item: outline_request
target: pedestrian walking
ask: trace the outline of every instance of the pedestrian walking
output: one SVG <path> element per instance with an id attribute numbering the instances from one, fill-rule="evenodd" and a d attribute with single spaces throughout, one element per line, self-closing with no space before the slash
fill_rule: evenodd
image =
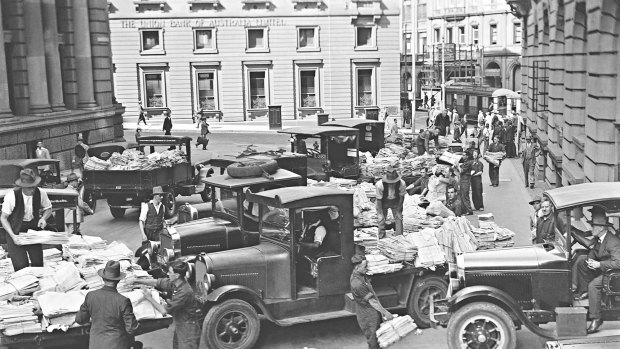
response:
<path id="1" fill-rule="evenodd" d="M 383 178 L 376 183 L 376 208 L 378 219 L 378 230 L 379 238 L 385 238 L 385 222 L 387 215 L 387 210 L 391 208 L 395 223 L 395 235 L 403 235 L 403 225 L 402 214 L 404 198 L 406 193 L 406 185 L 395 166 L 389 166 Z"/>
<path id="2" fill-rule="evenodd" d="M 151 241 L 160 241 L 160 234 L 164 227 L 164 218 L 165 208 L 162 202 L 164 193 L 162 186 L 157 186 L 153 188 L 152 195 L 152 199 L 147 203 L 142 203 L 139 219 L 139 226 L 142 236 L 142 242 Z"/>
<path id="3" fill-rule="evenodd" d="M 465 154 L 465 158 L 463 163 L 459 164 L 458 168 L 460 175 L 459 190 L 460 196 L 463 206 L 463 210 L 465 214 L 469 215 L 473 214 L 470 197 L 470 191 L 472 175 L 473 156 L 471 151 L 467 151 Z"/>
<path id="4" fill-rule="evenodd" d="M 41 177 L 37 176 L 33 169 L 27 168 L 20 171 L 20 176 L 15 182 L 16 188 L 7 192 L 5 196 L 0 217 L 0 221 L 7 235 L 7 251 L 12 262 L 15 272 L 29 266 L 38 267 L 43 267 L 43 252 L 41 244 L 25 245 L 22 246 L 17 236 L 22 232 L 27 232 L 29 229 L 38 230 L 44 229 L 47 225 L 47 219 L 49 219 L 52 213 L 52 204 L 45 191 L 40 190 L 37 186 L 41 181 Z"/>
<path id="5" fill-rule="evenodd" d="M 499 160 L 499 164 L 497 166 L 489 162 L 489 177 L 491 181 L 491 185 L 496 187 L 499 186 L 499 171 L 501 164 L 501 160 Z M 489 146 L 488 152 L 503 153 L 505 157 L 505 152 L 504 145 L 499 142 L 499 136 L 495 136 L 493 139 L 493 143 Z"/>
<path id="6" fill-rule="evenodd" d="M 533 144 L 531 137 L 526 137 L 526 144 L 523 150 L 521 155 L 525 181 L 525 187 L 534 188 L 535 184 L 535 176 L 536 158 L 539 154 L 539 149 L 537 144 Z"/>
<path id="7" fill-rule="evenodd" d="M 388 321 L 393 320 L 393 315 L 381 305 L 372 285 L 370 278 L 366 275 L 367 269 L 367 262 L 364 256 L 355 255 L 351 258 L 354 268 L 350 278 L 350 288 L 355 304 L 357 322 L 366 338 L 369 349 L 379 349 L 378 338 L 377 340 L 376 332 L 379 328 L 381 321 L 381 314 Z"/>
<path id="8" fill-rule="evenodd" d="M 87 152 L 90 147 L 83 142 L 83 138 L 80 134 L 77 139 L 77 144 L 74 148 L 74 152 L 73 163 L 80 171 L 83 175 L 84 167 L 85 163 L 88 161 L 88 157 Z"/>
<path id="9" fill-rule="evenodd" d="M 77 204 L 75 208 L 70 209 L 65 207 L 64 212 L 65 230 L 69 235 L 76 233 L 81 234 L 80 226 L 84 219 L 84 214 L 93 214 L 93 211 L 87 203 L 83 201 L 84 193 L 84 188 L 81 184 L 77 175 L 78 174 L 72 172 L 68 176 L 66 181 L 67 183 L 67 189 L 72 189 L 78 192 Z M 74 210 L 75 212 L 75 222 L 74 219 Z"/>
<path id="10" fill-rule="evenodd" d="M 461 143 L 462 142 L 461 138 L 465 130 L 459 121 L 458 121 L 454 124 L 453 137 L 453 142 L 457 143 Z"/>
<path id="11" fill-rule="evenodd" d="M 75 322 L 82 325 L 90 322 L 89 349 L 128 349 L 136 344 L 134 335 L 138 329 L 139 324 L 134 314 L 131 300 L 118 292 L 117 285 L 127 275 L 121 272 L 119 262 L 112 260 L 107 262 L 105 268 L 98 271 L 98 275 L 103 279 L 104 285 L 101 289 L 92 291 L 87 293 L 84 301 L 75 317 Z"/>
<path id="12" fill-rule="evenodd" d="M 188 263 L 181 261 L 174 261 L 168 268 L 167 272 L 168 278 L 152 279 L 132 279 L 127 281 L 133 284 L 138 284 L 152 286 L 159 291 L 172 296 L 165 300 L 165 304 L 161 304 L 156 301 L 148 290 L 143 290 L 144 298 L 152 304 L 163 315 L 172 314 L 174 323 L 174 331 L 172 344 L 172 348 L 177 349 L 198 349 L 200 341 L 202 322 L 204 318 L 200 305 L 191 286 L 187 280 L 187 276 L 189 269 Z M 208 282 L 215 281 L 209 277 Z"/>
<path id="13" fill-rule="evenodd" d="M 172 127 L 173 127 L 172 122 L 170 115 L 170 112 L 167 110 L 166 109 L 163 113 L 165 117 L 163 124 L 163 130 L 165 133 L 165 135 L 171 135 L 171 131 Z"/>
<path id="14" fill-rule="evenodd" d="M 147 124 L 146 119 L 146 116 L 147 112 L 141 109 L 139 111 L 139 117 L 137 125 L 139 126 L 142 121 L 146 127 Z"/>
<path id="15" fill-rule="evenodd" d="M 482 110 L 479 110 L 478 114 L 477 119 L 478 124 L 484 124 L 485 120 L 485 118 L 484 114 Z"/>
<path id="16" fill-rule="evenodd" d="M 200 129 L 201 138 L 197 144 L 197 146 L 202 143 L 203 149 L 204 151 L 205 149 L 206 151 L 209 140 L 208 139 L 208 134 L 210 134 L 209 126 L 211 126 L 207 122 L 206 117 L 202 118 L 201 118 L 199 123 Z"/>
<path id="17" fill-rule="evenodd" d="M 515 137 L 515 129 L 513 125 L 511 120 L 507 120 L 504 129 L 504 143 L 508 159 L 509 158 L 513 158 L 516 156 Z"/>
<path id="18" fill-rule="evenodd" d="M 480 211 L 484 211 L 483 195 L 482 176 L 484 166 L 480 159 L 480 152 L 477 150 L 473 150 L 473 162 L 471 166 L 471 181 L 472 197 L 473 205 L 475 209 Z"/>
<path id="19" fill-rule="evenodd" d="M 489 124 L 485 124 L 485 126 L 482 132 L 482 136 L 484 148 L 482 151 L 482 154 L 485 154 L 488 149 L 490 140 L 492 139 L 492 129 L 491 129 Z"/>
<path id="20" fill-rule="evenodd" d="M 424 108 L 429 109 L 429 105 L 428 103 L 429 101 L 428 94 L 424 94 Z"/>

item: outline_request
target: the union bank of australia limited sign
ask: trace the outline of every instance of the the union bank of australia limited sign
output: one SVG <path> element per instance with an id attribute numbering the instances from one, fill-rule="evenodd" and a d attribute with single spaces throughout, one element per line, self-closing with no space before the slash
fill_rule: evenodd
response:
<path id="1" fill-rule="evenodd" d="M 159 19 L 121 20 L 121 28 L 154 28 L 177 27 L 255 27 L 261 27 L 265 26 L 269 27 L 278 26 L 285 26 L 285 21 L 281 18 L 195 18 L 189 19 Z"/>

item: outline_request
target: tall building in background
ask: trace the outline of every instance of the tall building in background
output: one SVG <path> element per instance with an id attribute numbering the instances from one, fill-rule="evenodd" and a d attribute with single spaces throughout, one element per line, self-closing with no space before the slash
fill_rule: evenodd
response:
<path id="1" fill-rule="evenodd" d="M 123 108 L 114 103 L 113 82 L 107 0 L 76 1 L 72 0 L 2 0 L 0 4 L 1 17 L 0 36 L 4 41 L 4 45 L 0 45 L 0 159 L 33 158 L 37 142 L 40 138 L 49 150 L 53 158 L 60 159 L 62 168 L 70 168 L 73 150 L 78 136 L 83 136 L 85 142 L 89 144 L 115 140 L 123 137 L 122 118 Z"/>
<path id="2" fill-rule="evenodd" d="M 506 0 L 517 15 L 521 16 L 524 34 L 523 47 L 522 91 L 522 114 L 527 120 L 528 131 L 542 145 L 543 155 L 538 158 L 539 177 L 544 179 L 549 186 L 561 186 L 589 182 L 620 180 L 620 86 L 618 77 L 620 34 L 620 7 L 617 0 Z"/>
<path id="3" fill-rule="evenodd" d="M 442 57 L 444 61 L 445 80 L 449 85 L 446 90 L 446 107 L 457 107 L 460 113 L 477 114 L 479 109 L 486 110 L 493 101 L 492 96 L 493 92 L 501 88 L 516 91 L 521 88 L 521 21 L 512 14 L 510 6 L 503 0 L 404 0 L 403 23 L 403 53 L 410 56 L 411 39 L 416 46 L 416 97 L 424 102 L 424 95 L 432 95 L 439 101 L 441 97 L 439 91 L 442 79 Z M 406 81 L 411 65 L 410 60 L 402 59 L 403 73 L 403 87 L 409 88 L 410 84 Z M 411 17 L 410 13 L 412 4 L 416 7 L 417 28 L 411 33 Z M 445 54 L 441 55 L 443 46 Z"/>
<path id="4" fill-rule="evenodd" d="M 192 113 L 198 110 L 220 117 L 222 121 L 246 121 L 267 116 L 269 105 L 280 105 L 283 120 L 311 117 L 324 112 L 335 118 L 348 118 L 365 115 L 367 110 L 379 108 L 398 113 L 399 95 L 399 26 L 400 0 L 358 0 L 336 1 L 280 0 L 238 0 L 234 1 L 212 0 L 182 0 L 144 1 L 110 0 L 110 20 L 115 71 L 115 88 L 117 99 L 127 107 L 126 121 L 135 122 L 140 105 L 152 115 L 159 115 L 163 110 L 170 109 L 172 118 L 178 121 L 191 122 Z"/>

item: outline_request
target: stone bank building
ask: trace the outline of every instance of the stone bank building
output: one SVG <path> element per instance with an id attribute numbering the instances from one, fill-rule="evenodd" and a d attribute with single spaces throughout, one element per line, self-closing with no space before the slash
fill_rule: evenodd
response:
<path id="1" fill-rule="evenodd" d="M 4 40 L 0 48 L 0 159 L 33 158 L 37 140 L 41 138 L 53 157 L 61 160 L 62 168 L 69 168 L 77 137 L 81 135 L 89 144 L 115 140 L 123 137 L 122 118 L 123 108 L 114 101 L 112 66 L 108 20 L 108 5 L 106 0 L 1 0 L 0 5 L 0 38 Z"/>
<path id="2" fill-rule="evenodd" d="M 528 132 L 543 146 L 543 156 L 538 159 L 539 176 L 550 186 L 562 186 L 585 182 L 620 181 L 620 82 L 618 75 L 620 64 L 620 3 L 616 0 L 507 0 L 515 14 L 521 17 L 523 24 L 522 114 L 527 120 Z"/>
<path id="3" fill-rule="evenodd" d="M 340 0 L 336 1 L 308 0 L 191 0 L 139 1 L 111 0 L 109 9 L 116 98 L 126 107 L 125 122 L 136 124 L 140 106 L 151 115 L 159 115 L 165 108 L 170 110 L 173 121 L 191 122 L 192 113 L 199 109 L 221 117 L 221 121 L 248 121 L 267 116 L 269 105 L 281 105 L 282 119 L 300 119 L 326 113 L 335 118 L 363 117 L 368 109 L 379 107 L 398 112 L 399 98 L 400 4 L 398 0 Z"/>

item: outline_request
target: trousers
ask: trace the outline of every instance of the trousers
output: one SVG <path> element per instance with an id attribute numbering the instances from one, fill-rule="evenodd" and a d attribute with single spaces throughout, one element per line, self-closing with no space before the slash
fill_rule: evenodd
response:
<path id="1" fill-rule="evenodd" d="M 461 176 L 460 178 L 459 191 L 460 189 L 461 200 L 463 204 L 465 212 L 467 213 L 472 212 L 472 207 L 470 198 L 470 194 L 471 176 Z"/>
<path id="2" fill-rule="evenodd" d="M 29 266 L 38 267 L 43 267 L 43 250 L 41 244 L 25 245 L 16 245 L 7 233 L 7 251 L 12 262 L 15 272 Z M 33 220 L 28 222 L 24 221 L 19 232 L 16 232 L 17 235 L 20 232 L 25 232 L 29 229 L 38 229 L 37 222 Z"/>
<path id="3" fill-rule="evenodd" d="M 161 233 L 163 229 L 154 229 L 144 228 L 145 233 L 149 241 L 160 241 L 160 233 Z"/>
<path id="4" fill-rule="evenodd" d="M 388 209 L 392 209 L 392 213 L 394 217 L 395 223 L 395 235 L 403 235 L 403 225 L 402 206 L 399 207 L 399 199 L 393 199 L 391 200 L 382 200 L 382 212 L 378 212 L 379 216 L 378 219 L 378 230 L 379 238 L 385 237 L 385 223 L 388 211 Z"/>
<path id="5" fill-rule="evenodd" d="M 175 329 L 173 337 L 173 349 L 197 349 L 199 348 L 201 333 L 201 320 L 191 320 L 189 321 L 175 321 Z"/>
<path id="6" fill-rule="evenodd" d="M 530 162 L 530 161 L 527 160 L 523 162 L 523 167 L 525 180 L 525 184 L 534 185 L 535 177 L 534 173 L 535 165 Z"/>
<path id="7" fill-rule="evenodd" d="M 489 177 L 492 185 L 499 185 L 499 166 L 495 166 L 491 164 L 489 164 Z"/>
<path id="8" fill-rule="evenodd" d="M 603 276 L 600 270 L 593 270 L 589 268 L 586 263 L 588 256 L 586 255 L 582 255 L 577 258 L 575 265 L 577 279 L 576 285 L 579 293 L 588 292 L 589 305 L 588 312 L 591 319 L 601 319 L 601 304 L 603 280 Z"/>
<path id="9" fill-rule="evenodd" d="M 356 315 L 358 324 L 364 335 L 365 335 L 368 346 L 369 349 L 379 349 L 378 338 L 377 340 L 376 332 L 380 326 L 380 322 L 381 318 L 379 312 L 373 308 L 369 306 L 363 306 L 358 303 L 356 309 Z"/>
<path id="10" fill-rule="evenodd" d="M 481 175 L 477 175 L 479 176 L 472 176 L 471 181 L 472 199 L 474 208 L 478 210 L 484 207 L 483 200 L 483 194 L 482 179 Z"/>

